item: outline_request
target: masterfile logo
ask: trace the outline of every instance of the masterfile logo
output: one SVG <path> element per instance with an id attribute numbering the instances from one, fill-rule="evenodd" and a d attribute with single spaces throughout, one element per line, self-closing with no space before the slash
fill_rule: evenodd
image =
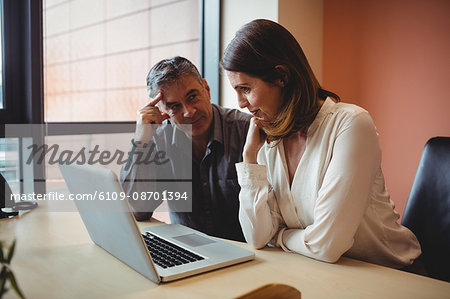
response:
<path id="1" fill-rule="evenodd" d="M 161 150 L 157 151 L 156 146 L 152 141 L 148 144 L 143 144 L 144 148 L 150 148 L 144 152 L 136 151 L 136 147 L 132 147 L 130 151 L 126 153 L 120 150 L 116 150 L 112 152 L 108 150 L 102 151 L 99 150 L 100 145 L 95 145 L 93 149 L 89 150 L 83 147 L 78 151 L 68 150 L 60 150 L 60 147 L 57 143 L 50 146 L 46 144 L 32 144 L 26 148 L 31 150 L 26 163 L 29 164 L 35 159 L 38 163 L 42 163 L 46 155 L 49 155 L 48 164 L 51 165 L 56 164 L 65 165 L 76 164 L 81 165 L 85 164 L 94 165 L 92 164 L 108 165 L 115 162 L 119 165 L 125 164 L 125 168 L 128 170 L 134 160 L 137 165 L 143 164 L 147 165 L 150 164 L 161 165 L 170 161 L 165 152 Z"/>
<path id="2" fill-rule="evenodd" d="M 192 142 L 186 133 L 191 129 L 189 125 L 177 131 L 178 127 L 173 126 L 169 123 L 163 128 L 183 133 L 187 142 L 174 144 L 172 139 L 168 140 L 164 146 L 152 139 L 146 143 L 134 142 L 135 124 L 78 124 L 64 123 L 60 124 L 37 125 L 23 124 L 5 125 L 5 139 L 8 145 L 1 146 L 0 161 L 0 170 L 6 175 L 13 190 L 7 206 L 12 207 L 17 201 L 28 201 L 45 202 L 53 207 L 51 211 L 75 211 L 74 201 L 114 201 L 125 200 L 135 202 L 142 202 L 142 209 L 140 204 L 134 205 L 141 212 L 153 211 L 162 202 L 170 203 L 172 209 L 183 212 L 189 212 L 191 208 L 192 192 Z M 122 183 L 123 192 L 110 192 L 99 187 L 88 194 L 70 194 L 58 166 L 82 166 L 84 165 L 110 169 Z M 100 183 L 79 176 L 78 180 L 84 184 L 93 185 Z M 183 168 L 182 175 L 173 176 L 173 167 Z M 156 132 L 164 125 L 148 125 Z M 46 190 L 45 194 L 34 190 Z M 134 174 L 124 176 L 123 173 Z M 127 187 L 133 184 L 133 189 Z"/>

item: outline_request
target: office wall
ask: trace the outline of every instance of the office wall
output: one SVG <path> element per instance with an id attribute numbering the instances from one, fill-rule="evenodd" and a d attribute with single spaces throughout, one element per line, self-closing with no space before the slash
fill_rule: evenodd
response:
<path id="1" fill-rule="evenodd" d="M 240 27 L 254 19 L 262 18 L 277 21 L 278 15 L 278 0 L 228 0 L 222 1 L 221 42 L 221 55 Z M 237 100 L 235 91 L 232 88 L 229 83 L 225 73 L 224 72 L 220 75 L 221 79 L 220 104 L 225 107 L 237 108 Z"/>
<path id="2" fill-rule="evenodd" d="M 234 36 L 236 31 L 244 24 L 254 19 L 264 18 L 278 22 L 289 30 L 300 43 L 304 51 L 317 78 L 322 82 L 323 34 L 323 0 L 247 0 L 245 1 L 233 0 L 222 1 L 222 33 L 221 52 L 223 52 L 228 44 Z M 221 105 L 227 107 L 238 108 L 235 93 L 229 84 L 224 72 L 221 77 Z"/>
<path id="3" fill-rule="evenodd" d="M 450 0 L 364 0 L 324 0 L 324 17 L 323 86 L 338 93 L 344 101 L 358 104 L 370 112 L 377 126 L 383 153 L 383 160 L 382 164 L 388 189 L 399 213 L 403 213 L 424 144 L 430 137 L 440 135 L 450 136 L 450 61 L 449 57 L 450 47 L 449 29 L 450 25 Z"/>
<path id="4" fill-rule="evenodd" d="M 322 82 L 322 70 L 323 48 L 323 0 L 279 0 L 278 13 L 278 22 L 290 31 L 290 33 L 294 36 L 301 46 L 312 68 L 315 75 L 320 82 Z"/>

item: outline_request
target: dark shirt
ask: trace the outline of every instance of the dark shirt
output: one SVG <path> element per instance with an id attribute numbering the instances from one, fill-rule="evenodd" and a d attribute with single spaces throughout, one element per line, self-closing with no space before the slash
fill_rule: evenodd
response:
<path id="1" fill-rule="evenodd" d="M 155 165 L 136 165 L 134 158 L 130 169 L 123 167 L 121 171 L 121 181 L 127 194 L 166 189 L 175 191 L 174 186 L 178 186 L 181 193 L 188 183 L 192 190 L 192 208 L 191 212 L 177 212 L 177 210 L 184 210 L 179 201 L 167 201 L 169 207 L 171 222 L 185 225 L 213 236 L 240 241 L 245 241 L 238 218 L 239 206 L 239 193 L 240 189 L 234 164 L 242 161 L 242 152 L 246 137 L 251 116 L 234 109 L 228 109 L 213 105 L 213 133 L 201 162 L 192 155 L 192 148 L 187 149 L 185 145 L 190 143 L 184 133 L 168 122 L 164 123 L 158 130 L 153 139 L 158 151 L 164 151 L 171 160 L 164 167 L 158 166 L 156 170 Z M 138 221 L 150 218 L 155 208 L 160 204 L 162 200 L 138 202 L 129 200 Z M 155 177 L 158 181 L 162 179 L 168 181 L 166 187 L 155 187 Z M 132 151 L 147 150 L 135 148 L 132 142 Z"/>

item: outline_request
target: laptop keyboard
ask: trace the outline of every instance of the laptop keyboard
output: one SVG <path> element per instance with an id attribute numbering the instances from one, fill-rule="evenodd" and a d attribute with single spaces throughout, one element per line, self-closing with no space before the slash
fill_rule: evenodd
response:
<path id="1" fill-rule="evenodd" d="M 154 263 L 158 265 L 163 268 L 168 268 L 202 260 L 205 259 L 204 258 L 192 252 L 182 248 L 170 242 L 158 237 L 153 234 L 146 232 L 143 236 L 145 242 L 149 250 Z"/>

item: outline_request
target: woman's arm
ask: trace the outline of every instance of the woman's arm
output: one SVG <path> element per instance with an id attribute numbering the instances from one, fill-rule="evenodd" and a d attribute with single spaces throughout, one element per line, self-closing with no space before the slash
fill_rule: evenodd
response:
<path id="1" fill-rule="evenodd" d="M 353 244 L 355 235 L 370 201 L 369 194 L 381 162 L 381 151 L 379 147 L 377 132 L 370 116 L 367 112 L 362 112 L 347 121 L 336 137 L 333 148 L 332 157 L 319 190 L 314 209 L 314 222 L 304 229 L 293 229 L 281 230 L 277 238 L 277 244 L 290 251 L 294 251 L 310 257 L 328 262 L 336 262 Z"/>
<path id="2" fill-rule="evenodd" d="M 265 164 L 263 152 L 261 149 L 265 142 L 266 136 L 261 129 L 261 122 L 254 116 L 250 121 L 249 127 L 243 152 L 243 163 L 236 163 L 236 168 L 238 179 L 241 189 L 239 196 L 240 203 L 239 218 L 245 239 L 250 244 L 256 248 L 262 248 L 271 240 L 278 230 L 278 227 L 281 222 L 281 216 L 270 184 L 267 178 L 266 166 L 260 164 Z"/>
<path id="3" fill-rule="evenodd" d="M 268 244 L 274 236 L 278 230 L 281 222 L 281 218 L 279 209 L 272 188 L 267 179 L 266 165 L 242 163 L 237 163 L 236 168 L 241 189 L 239 196 L 240 202 L 239 219 L 246 241 L 255 248 L 261 248 Z"/>

